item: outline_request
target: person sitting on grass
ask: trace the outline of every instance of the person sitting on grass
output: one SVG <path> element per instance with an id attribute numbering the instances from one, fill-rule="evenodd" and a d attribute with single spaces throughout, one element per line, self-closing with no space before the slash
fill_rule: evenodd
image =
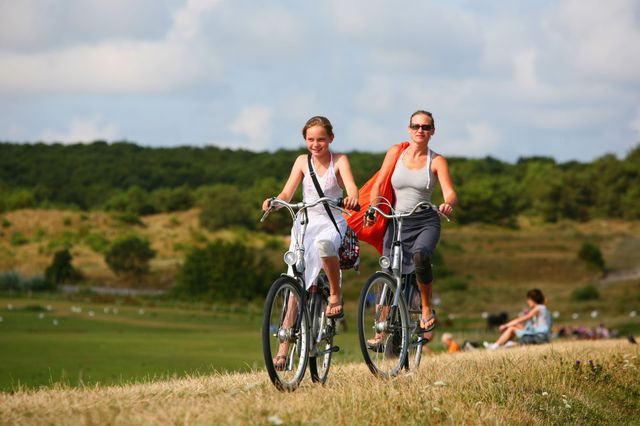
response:
<path id="1" fill-rule="evenodd" d="M 497 349 L 503 347 L 513 346 L 512 338 L 517 337 L 522 344 L 536 344 L 549 342 L 551 335 L 551 316 L 548 309 L 545 304 L 545 298 L 541 290 L 537 289 L 532 289 L 527 292 L 527 303 L 530 309 L 527 313 L 500 326 L 499 329 L 502 333 L 496 342 L 492 344 L 485 342 L 486 349 Z"/>
<path id="2" fill-rule="evenodd" d="M 453 337 L 451 333 L 446 332 L 442 335 L 441 340 L 443 344 L 447 347 L 447 353 L 454 353 L 460 351 L 461 349 L 459 344 L 453 340 Z"/>

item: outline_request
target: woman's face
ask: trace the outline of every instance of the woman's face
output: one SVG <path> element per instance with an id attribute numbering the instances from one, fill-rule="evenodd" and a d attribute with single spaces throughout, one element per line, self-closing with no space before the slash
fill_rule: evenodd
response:
<path id="1" fill-rule="evenodd" d="M 428 142 L 435 131 L 433 127 L 432 120 L 429 116 L 422 114 L 418 114 L 412 118 L 408 130 L 410 136 L 413 142 L 415 142 L 419 144 Z M 426 130 L 422 127 L 426 125 L 430 127 L 430 130 Z"/>
<path id="2" fill-rule="evenodd" d="M 329 144 L 333 141 L 333 137 L 328 135 L 326 129 L 321 126 L 313 126 L 308 128 L 306 132 L 306 139 L 307 147 L 309 151 L 313 157 L 323 157 L 329 154 Z"/>

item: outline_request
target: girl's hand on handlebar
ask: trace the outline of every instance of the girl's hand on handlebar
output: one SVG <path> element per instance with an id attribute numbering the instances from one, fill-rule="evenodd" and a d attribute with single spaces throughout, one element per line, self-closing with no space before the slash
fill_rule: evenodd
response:
<path id="1" fill-rule="evenodd" d="M 348 196 L 343 199 L 344 208 L 348 210 L 355 210 L 357 205 L 358 205 L 359 201 L 357 198 Z"/>
<path id="2" fill-rule="evenodd" d="M 262 209 L 265 213 L 269 208 L 274 209 L 274 210 L 279 208 L 279 206 L 270 206 L 270 202 L 276 197 L 273 197 L 265 199 L 262 205 Z"/>
<path id="3" fill-rule="evenodd" d="M 445 202 L 439 205 L 438 209 L 443 215 L 450 216 L 453 211 L 453 206 L 450 204 Z"/>

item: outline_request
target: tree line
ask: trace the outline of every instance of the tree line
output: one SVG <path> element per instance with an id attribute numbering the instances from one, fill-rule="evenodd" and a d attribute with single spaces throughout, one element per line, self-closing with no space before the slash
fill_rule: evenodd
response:
<path id="1" fill-rule="evenodd" d="M 304 150 L 280 150 L 273 152 L 255 152 L 214 147 L 190 147 L 156 148 L 144 147 L 128 142 L 109 143 L 98 141 L 90 144 L 30 144 L 0 143 L 0 212 L 23 208 L 70 208 L 84 210 L 100 209 L 136 215 L 175 211 L 202 207 L 202 223 L 211 229 L 236 225 L 254 228 L 262 199 L 278 192 L 287 178 L 294 158 Z M 584 221 L 595 218 L 640 219 L 640 144 L 622 158 L 609 154 L 587 163 L 575 161 L 560 163 L 549 157 L 529 157 L 510 163 L 489 157 L 479 159 L 449 158 L 451 173 L 460 201 L 455 216 L 460 223 L 481 222 L 511 225 L 519 214 L 533 216 L 549 222 L 565 219 Z M 380 166 L 385 153 L 354 152 L 348 153 L 356 181 L 361 186 Z M 268 225 L 275 229 L 287 227 L 284 218 L 282 222 L 273 221 Z M 436 193 L 436 202 L 442 197 Z"/>

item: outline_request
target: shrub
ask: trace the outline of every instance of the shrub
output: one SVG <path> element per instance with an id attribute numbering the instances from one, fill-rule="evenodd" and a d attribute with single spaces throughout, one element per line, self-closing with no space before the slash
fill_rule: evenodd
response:
<path id="1" fill-rule="evenodd" d="M 190 297 L 199 296 L 204 296 L 214 300 L 225 300 L 250 299 L 262 297 L 275 277 L 275 271 L 272 264 L 263 253 L 238 242 L 227 242 L 220 240 L 215 240 L 203 248 L 196 248 L 189 252 L 178 275 L 177 293 Z"/>
<path id="2" fill-rule="evenodd" d="M 16 246 L 23 245 L 29 243 L 29 240 L 20 232 L 14 232 L 11 237 L 10 242 L 11 246 Z"/>
<path id="3" fill-rule="evenodd" d="M 230 185 L 217 185 L 202 191 L 202 193 L 199 205 L 201 209 L 199 218 L 201 226 L 212 231 L 236 225 L 254 228 L 259 219 L 255 217 L 260 211 L 245 201 L 239 192 L 237 187 Z"/>
<path id="4" fill-rule="evenodd" d="M 53 257 L 52 263 L 45 271 L 45 279 L 54 289 L 56 285 L 76 281 L 80 278 L 80 273 L 72 266 L 72 256 L 68 249 L 64 249 L 56 252 Z"/>
<path id="5" fill-rule="evenodd" d="M 7 228 L 11 226 L 11 222 L 6 218 L 2 218 L 2 226 L 3 228 Z"/>
<path id="6" fill-rule="evenodd" d="M 16 271 L 8 271 L 10 272 L 0 273 L 0 291 L 9 292 L 15 291 L 18 292 L 35 291 L 33 292 L 42 291 L 47 291 L 52 289 L 50 285 L 46 282 L 45 278 L 41 276 L 23 277 Z"/>
<path id="7" fill-rule="evenodd" d="M 84 239 L 84 243 L 91 248 L 94 252 L 99 253 L 104 253 L 108 250 L 109 246 L 109 240 L 105 237 L 103 233 L 89 233 Z"/>
<path id="8" fill-rule="evenodd" d="M 110 268 L 117 274 L 126 274 L 141 275 L 149 271 L 149 261 L 154 257 L 156 253 L 150 246 L 148 240 L 135 235 L 129 235 L 118 238 L 111 246 L 105 256 L 105 259 Z"/>
<path id="9" fill-rule="evenodd" d="M 582 245 L 578 253 L 578 258 L 583 261 L 588 265 L 600 271 L 604 271 L 605 265 L 604 259 L 600 250 L 597 246 L 588 242 L 582 243 Z"/>
<path id="10" fill-rule="evenodd" d="M 594 284 L 589 284 L 583 287 L 577 288 L 573 291 L 571 295 L 571 299 L 577 301 L 583 301 L 596 300 L 600 298 L 600 294 L 598 289 Z"/>

